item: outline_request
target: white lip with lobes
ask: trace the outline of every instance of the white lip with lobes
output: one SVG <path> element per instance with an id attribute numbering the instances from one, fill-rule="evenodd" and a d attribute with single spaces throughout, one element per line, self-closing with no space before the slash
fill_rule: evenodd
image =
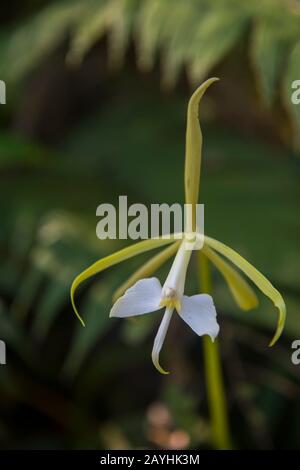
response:
<path id="1" fill-rule="evenodd" d="M 200 336 L 206 334 L 210 335 L 213 340 L 218 333 L 219 329 L 216 319 L 216 311 L 211 297 L 205 294 L 201 294 L 190 297 L 183 295 L 186 274 L 192 251 L 186 249 L 184 240 L 180 246 L 176 255 L 169 273 L 163 287 L 157 278 L 148 278 L 140 280 L 125 292 L 125 294 L 116 301 L 111 310 L 110 316 L 121 317 L 126 317 L 153 312 L 165 307 L 165 311 L 154 342 L 152 353 L 152 358 L 154 366 L 162 373 L 168 373 L 160 366 L 159 357 L 174 310 L 176 310 L 181 318 L 187 323 L 194 332 Z"/>

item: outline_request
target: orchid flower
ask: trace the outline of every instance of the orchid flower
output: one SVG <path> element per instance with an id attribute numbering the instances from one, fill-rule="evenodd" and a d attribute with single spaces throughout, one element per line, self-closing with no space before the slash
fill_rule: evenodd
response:
<path id="1" fill-rule="evenodd" d="M 216 318 L 216 310 L 211 296 L 204 294 L 197 294 L 189 297 L 184 294 L 185 280 L 188 266 L 193 250 L 187 248 L 188 233 L 182 235 L 182 241 L 178 241 L 176 234 L 141 241 L 114 253 L 97 261 L 76 277 L 71 286 L 71 299 L 74 310 L 83 325 L 85 325 L 75 306 L 74 297 L 75 292 L 81 283 L 92 276 L 114 265 L 139 254 L 165 245 L 169 245 L 140 268 L 117 290 L 114 296 L 114 304 L 110 313 L 110 317 L 120 317 L 124 318 L 153 312 L 165 307 L 165 311 L 155 339 L 152 354 L 152 359 L 155 366 L 161 373 L 168 373 L 160 366 L 159 356 L 174 309 L 195 333 L 201 336 L 206 334 L 210 336 L 212 340 L 218 335 L 219 327 Z M 243 272 L 274 304 L 279 312 L 276 332 L 269 345 L 273 346 L 280 336 L 284 326 L 286 314 L 286 309 L 284 301 L 279 291 L 275 289 L 268 279 L 233 249 L 214 239 L 203 235 L 204 241 L 202 248 L 203 255 L 217 268 L 224 278 L 236 302 L 241 309 L 248 310 L 255 308 L 258 304 L 258 300 L 252 288 L 242 276 L 239 271 Z M 198 119 L 199 103 L 205 91 L 218 78 L 211 78 L 204 82 L 194 93 L 189 102 L 187 116 L 185 171 L 185 202 L 192 205 L 192 225 L 195 234 L 199 233 L 195 223 L 196 206 L 198 199 L 201 163 L 202 141 L 202 135 Z M 163 286 L 158 279 L 152 276 L 155 271 L 175 254 L 172 266 Z"/>
<path id="2" fill-rule="evenodd" d="M 190 297 L 183 295 L 185 282 L 186 274 L 192 251 L 185 246 L 186 242 L 184 239 L 179 247 L 171 268 L 163 287 L 161 285 L 159 280 L 155 277 L 142 279 L 138 281 L 126 291 L 124 295 L 117 300 L 111 309 L 110 316 L 121 317 L 125 317 L 149 313 L 165 307 L 165 312 L 155 339 L 152 354 L 152 359 L 155 366 L 161 373 L 168 373 L 161 368 L 159 361 L 159 354 L 163 344 L 172 315 L 175 309 L 181 318 L 187 323 L 196 334 L 201 335 L 208 334 L 213 341 L 219 332 L 219 327 L 216 321 L 216 311 L 211 296 L 204 294 L 194 295 Z"/>

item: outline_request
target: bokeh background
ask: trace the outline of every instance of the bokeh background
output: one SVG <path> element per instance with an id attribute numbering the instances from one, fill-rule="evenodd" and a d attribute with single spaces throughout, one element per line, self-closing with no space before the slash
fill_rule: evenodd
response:
<path id="1" fill-rule="evenodd" d="M 179 320 L 173 319 L 165 345 L 163 361 L 173 373 L 166 377 L 157 373 L 149 358 L 160 313 L 133 321 L 108 320 L 112 292 L 149 254 L 115 267 L 83 285 L 77 301 L 88 326 L 83 330 L 70 307 L 69 288 L 74 276 L 97 259 L 129 243 L 118 241 L 100 242 L 96 237 L 96 207 L 103 202 L 117 203 L 118 195 L 127 194 L 130 202 L 182 202 L 186 101 L 195 87 L 210 75 L 222 78 L 204 97 L 201 109 L 204 144 L 201 199 L 205 204 L 206 233 L 232 246 L 269 277 L 286 299 L 288 314 L 285 332 L 275 348 L 267 347 L 278 319 L 274 306 L 260 295 L 260 307 L 254 312 L 239 312 L 219 274 L 214 272 L 214 296 L 221 326 L 220 344 L 231 431 L 235 448 L 300 448 L 300 367 L 291 363 L 291 341 L 300 338 L 299 163 L 300 105 L 291 105 L 292 82 L 300 78 L 300 3 L 294 0 L 257 0 L 250 2 L 231 0 L 96 0 L 76 1 L 12 0 L 1 5 L 0 78 L 7 83 L 7 103 L 0 108 L 0 338 L 7 342 L 7 365 L 0 367 L 0 448 L 203 449 L 212 448 L 203 365 L 202 341 Z M 197 274 L 194 270 L 187 281 L 192 293 L 197 289 Z M 168 265 L 159 272 L 162 280 Z"/>

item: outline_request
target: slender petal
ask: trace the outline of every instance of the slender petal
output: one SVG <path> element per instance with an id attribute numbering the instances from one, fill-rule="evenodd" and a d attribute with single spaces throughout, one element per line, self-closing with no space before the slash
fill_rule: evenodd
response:
<path id="1" fill-rule="evenodd" d="M 231 292 L 234 298 L 241 309 L 245 310 L 249 310 L 255 308 L 258 304 L 258 300 L 256 294 L 244 278 L 240 275 L 238 271 L 231 266 L 212 249 L 205 245 L 202 250 L 203 254 L 213 263 L 223 276 L 226 281 Z"/>
<path id="2" fill-rule="evenodd" d="M 112 266 L 128 259 L 142 253 L 161 246 L 172 243 L 174 239 L 171 235 L 170 238 L 155 238 L 139 242 L 114 253 L 99 260 L 86 269 L 75 278 L 71 286 L 71 290 L 70 292 L 72 305 L 75 312 L 82 325 L 85 326 L 84 322 L 79 313 L 75 305 L 74 297 L 76 291 L 80 284 L 89 278 L 98 273 Z"/>
<path id="3" fill-rule="evenodd" d="M 158 278 L 149 278 L 140 280 L 126 291 L 124 295 L 117 300 L 110 312 L 110 317 L 127 317 L 145 314 L 155 311 L 161 308 L 159 304 L 160 304 L 162 288 Z"/>
<path id="4" fill-rule="evenodd" d="M 192 204 L 193 208 L 193 218 L 194 218 L 195 206 L 198 200 L 199 187 L 201 163 L 202 139 L 201 129 L 199 123 L 199 104 L 202 97 L 208 87 L 213 83 L 219 79 L 217 78 L 210 78 L 198 87 L 191 97 L 188 105 L 187 118 L 186 139 L 185 162 L 185 200 L 186 204 Z M 193 221 L 193 228 L 194 226 L 194 220 Z"/>
<path id="5" fill-rule="evenodd" d="M 232 249 L 224 244 L 216 240 L 209 237 L 205 237 L 205 243 L 227 258 L 246 274 L 266 296 L 270 298 L 279 311 L 279 315 L 278 319 L 277 328 L 274 336 L 269 345 L 273 346 L 280 336 L 284 327 L 286 315 L 286 307 L 283 298 L 277 289 L 275 289 L 268 279 L 240 255 Z"/>
<path id="6" fill-rule="evenodd" d="M 167 261 L 171 256 L 175 254 L 179 246 L 180 241 L 178 241 L 169 246 L 153 257 L 138 269 L 117 289 L 113 295 L 113 302 L 123 295 L 125 291 L 137 282 L 138 280 L 149 277 Z"/>
<path id="7" fill-rule="evenodd" d="M 154 365 L 159 372 L 163 374 L 169 374 L 169 372 L 164 370 L 160 365 L 159 360 L 159 355 L 163 345 L 169 325 L 173 313 L 173 309 L 174 308 L 170 309 L 167 308 L 164 315 L 155 338 L 153 347 L 152 352 L 152 360 Z"/>
<path id="8" fill-rule="evenodd" d="M 213 342 L 219 332 L 219 326 L 216 320 L 216 310 L 211 296 L 207 294 L 199 294 L 192 296 L 183 296 L 181 309 L 179 313 L 180 317 L 189 325 L 194 332 L 200 336 L 207 334 L 211 337 Z"/>

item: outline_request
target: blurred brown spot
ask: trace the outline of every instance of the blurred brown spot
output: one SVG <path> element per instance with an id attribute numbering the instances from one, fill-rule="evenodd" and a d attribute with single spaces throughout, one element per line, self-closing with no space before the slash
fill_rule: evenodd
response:
<path id="1" fill-rule="evenodd" d="M 168 448 L 171 449 L 185 449 L 189 446 L 190 442 L 190 437 L 186 431 L 178 429 L 178 430 L 173 431 L 169 436 Z"/>
<path id="2" fill-rule="evenodd" d="M 147 418 L 149 422 L 150 425 L 160 427 L 166 427 L 171 425 L 172 421 L 169 411 L 166 406 L 161 403 L 158 402 L 151 404 L 147 412 Z"/>

